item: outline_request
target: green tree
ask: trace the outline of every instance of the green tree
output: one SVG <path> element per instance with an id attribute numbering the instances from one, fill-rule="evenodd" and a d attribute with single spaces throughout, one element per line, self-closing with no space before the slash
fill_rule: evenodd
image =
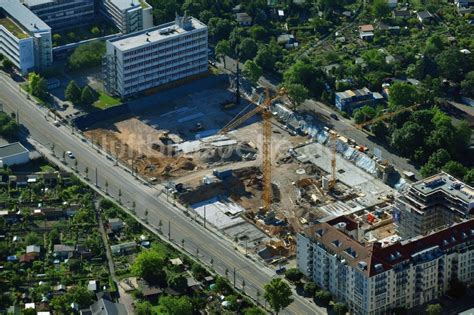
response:
<path id="1" fill-rule="evenodd" d="M 366 63 L 369 71 L 373 72 L 377 71 L 382 73 L 387 70 L 387 66 L 385 58 L 385 56 L 383 53 L 376 49 L 372 49 L 365 51 L 362 55 L 362 57 Z M 377 83 L 380 84 L 380 81 Z"/>
<path id="2" fill-rule="evenodd" d="M 309 296 L 314 296 L 318 288 L 316 284 L 313 282 L 308 282 L 304 284 L 304 289 L 305 293 Z"/>
<path id="3" fill-rule="evenodd" d="M 427 40 L 425 48 L 425 54 L 433 56 L 435 56 L 440 53 L 443 49 L 444 48 L 444 44 L 440 36 L 436 34 L 432 36 Z"/>
<path id="4" fill-rule="evenodd" d="M 198 280 L 202 280 L 207 274 L 207 272 L 205 268 L 203 268 L 200 264 L 194 263 L 193 264 L 191 268 L 191 271 L 194 277 Z"/>
<path id="5" fill-rule="evenodd" d="M 474 168 L 472 168 L 468 171 L 467 171 L 463 179 L 463 181 L 467 184 L 471 186 L 474 186 Z"/>
<path id="6" fill-rule="evenodd" d="M 28 85 L 29 91 L 33 96 L 37 97 L 42 100 L 46 99 L 47 93 L 47 83 L 45 79 L 38 74 L 34 72 L 33 72 L 29 74 L 28 79 Z"/>
<path id="7" fill-rule="evenodd" d="M 216 291 L 220 292 L 225 294 L 226 293 L 230 291 L 230 287 L 228 282 L 225 278 L 218 276 L 215 281 L 215 287 Z"/>
<path id="8" fill-rule="evenodd" d="M 29 245 L 38 245 L 40 241 L 40 240 L 38 236 L 35 232 L 30 232 L 26 235 L 25 240 L 26 244 Z"/>
<path id="9" fill-rule="evenodd" d="M 8 73 L 11 73 L 13 69 L 14 65 L 12 61 L 10 59 L 6 58 L 4 58 L 2 64 L 2 70 Z"/>
<path id="10" fill-rule="evenodd" d="M 335 303 L 333 307 L 334 310 L 337 315 L 344 315 L 348 312 L 348 308 L 346 304 L 337 302 L 339 303 Z"/>
<path id="11" fill-rule="evenodd" d="M 0 112 L 0 136 L 5 138 L 9 140 L 13 140 L 16 139 L 19 130 L 19 126 L 14 119 L 5 113 L 4 112 Z"/>
<path id="12" fill-rule="evenodd" d="M 91 34 L 95 37 L 99 36 L 101 33 L 101 31 L 98 26 L 93 26 L 91 29 Z"/>
<path id="13" fill-rule="evenodd" d="M 261 41 L 265 39 L 267 35 L 267 31 L 263 26 L 259 25 L 254 25 L 249 29 L 249 33 L 252 38 L 256 41 Z"/>
<path id="14" fill-rule="evenodd" d="M 247 77 L 253 84 L 257 84 L 258 80 L 262 76 L 263 72 L 262 68 L 256 64 L 253 60 L 247 60 L 244 65 L 243 73 L 245 77 Z"/>
<path id="15" fill-rule="evenodd" d="M 147 301 L 143 301 L 141 302 L 136 302 L 135 305 L 135 315 L 148 315 L 153 314 L 153 309 L 151 303 Z"/>
<path id="16" fill-rule="evenodd" d="M 49 306 L 55 311 L 59 314 L 68 314 L 71 312 L 70 303 L 65 295 L 57 295 L 53 297 L 49 303 Z"/>
<path id="17" fill-rule="evenodd" d="M 103 57 L 106 51 L 105 47 L 105 43 L 101 41 L 92 41 L 92 42 L 81 45 L 76 48 L 73 53 L 69 56 L 68 61 L 68 65 L 70 69 L 75 70 L 93 67 L 101 65 Z"/>
<path id="18" fill-rule="evenodd" d="M 52 39 L 53 37 L 53 41 L 56 46 L 60 45 L 62 42 L 62 36 L 60 34 L 56 33 L 54 35 L 53 33 Z"/>
<path id="19" fill-rule="evenodd" d="M 459 155 L 464 155 L 464 152 L 468 150 L 470 145 L 472 130 L 468 122 L 464 120 L 456 126 L 455 131 L 455 138 L 454 143 L 452 143 L 450 147 L 453 147 L 458 154 Z"/>
<path id="20" fill-rule="evenodd" d="M 303 274 L 296 268 L 292 268 L 285 271 L 285 278 L 289 280 L 289 281 L 296 282 L 300 281 L 303 276 Z"/>
<path id="21" fill-rule="evenodd" d="M 76 41 L 77 37 L 75 33 L 73 32 L 69 32 L 68 34 L 67 32 L 67 37 L 68 37 L 70 41 Z"/>
<path id="22" fill-rule="evenodd" d="M 374 0 L 373 4 L 372 5 L 372 12 L 375 17 L 380 18 L 382 19 L 386 17 L 390 14 L 391 10 L 388 4 L 385 0 Z"/>
<path id="23" fill-rule="evenodd" d="M 418 92 L 416 88 L 412 85 L 407 83 L 401 82 L 395 82 L 390 86 L 389 91 L 389 104 L 391 108 L 405 107 L 416 104 L 420 100 Z"/>
<path id="24" fill-rule="evenodd" d="M 88 106 L 91 106 L 96 100 L 96 98 L 93 91 L 92 90 L 89 86 L 86 86 L 82 89 L 80 101 L 81 99 L 81 104 Z"/>
<path id="25" fill-rule="evenodd" d="M 295 109 L 307 99 L 309 98 L 309 92 L 307 88 L 301 84 L 293 83 L 287 83 L 289 84 L 285 84 L 285 87 L 289 98 L 293 106 L 293 109 Z"/>
<path id="26" fill-rule="evenodd" d="M 422 176 L 427 177 L 433 175 L 438 172 L 441 168 L 443 166 L 449 161 L 451 160 L 451 157 L 449 153 L 446 149 L 442 148 L 441 148 L 432 154 L 425 165 L 422 166 L 420 171 L 422 175 Z"/>
<path id="27" fill-rule="evenodd" d="M 226 56 L 230 55 L 231 53 L 231 47 L 228 40 L 222 40 L 218 42 L 215 48 L 215 53 L 218 58 L 223 59 L 224 63 L 224 68 L 226 68 Z"/>
<path id="28" fill-rule="evenodd" d="M 366 105 L 361 108 L 355 111 L 354 114 L 354 119 L 357 124 L 360 124 L 371 120 L 375 117 L 376 113 L 375 109 L 373 107 Z"/>
<path id="29" fill-rule="evenodd" d="M 154 25 L 159 25 L 170 21 L 170 17 L 174 17 L 175 14 L 180 11 L 180 6 L 176 0 L 154 0 L 150 3 L 153 7 L 153 19 Z"/>
<path id="30" fill-rule="evenodd" d="M 265 45 L 260 45 L 257 54 L 255 58 L 255 63 L 263 69 L 270 72 L 276 70 L 274 69 L 276 58 L 276 57 L 269 47 Z"/>
<path id="31" fill-rule="evenodd" d="M 375 136 L 376 137 L 381 140 L 386 140 L 388 135 L 389 135 L 389 131 L 387 126 L 385 122 L 379 120 L 371 125 L 370 128 L 371 131 Z"/>
<path id="32" fill-rule="evenodd" d="M 252 307 L 244 310 L 244 315 L 264 315 L 267 313 L 261 309 L 257 307 Z"/>
<path id="33" fill-rule="evenodd" d="M 223 19 L 218 17 L 213 17 L 209 19 L 208 26 L 209 30 L 209 34 L 215 41 L 219 41 L 225 38 L 228 38 L 232 30 L 233 26 L 231 21 L 227 19 Z"/>
<path id="34" fill-rule="evenodd" d="M 436 61 L 437 67 L 440 73 L 444 78 L 458 82 L 462 79 L 465 66 L 465 59 L 464 55 L 460 52 L 458 48 L 453 47 L 443 51 L 436 57 Z"/>
<path id="35" fill-rule="evenodd" d="M 24 309 L 21 311 L 21 315 L 35 315 L 37 314 L 35 309 L 31 308 L 27 308 L 29 309 Z"/>
<path id="36" fill-rule="evenodd" d="M 253 39 L 246 37 L 240 41 L 240 43 L 236 48 L 236 52 L 238 55 L 241 61 L 252 59 L 256 56 L 258 48 L 257 44 L 256 43 Z"/>
<path id="37" fill-rule="evenodd" d="M 442 170 L 451 175 L 459 179 L 463 179 L 467 171 L 465 167 L 460 163 L 456 161 L 448 161 L 442 168 Z"/>
<path id="38" fill-rule="evenodd" d="M 167 277 L 167 282 L 168 286 L 175 290 L 179 292 L 184 292 L 187 287 L 187 280 L 186 278 L 182 273 L 168 272 Z"/>
<path id="39" fill-rule="evenodd" d="M 265 292 L 264 293 L 264 297 L 270 305 L 277 315 L 282 309 L 283 309 L 289 306 L 293 302 L 292 293 L 289 285 L 280 278 L 273 278 L 270 283 L 266 284 L 264 287 Z"/>
<path id="40" fill-rule="evenodd" d="M 439 304 L 431 304 L 427 306 L 426 311 L 427 315 L 441 315 L 443 313 L 443 309 L 441 305 Z"/>
<path id="41" fill-rule="evenodd" d="M 93 295 L 86 287 L 82 286 L 76 286 L 72 288 L 70 292 L 68 292 L 69 300 L 70 302 L 74 302 L 78 304 L 81 309 L 90 306 L 93 302 Z"/>
<path id="42" fill-rule="evenodd" d="M 474 97 L 474 71 L 470 71 L 472 72 L 467 73 L 464 80 L 461 82 L 461 86 L 462 92 L 465 96 L 472 97 Z"/>
<path id="43" fill-rule="evenodd" d="M 283 85 L 286 86 L 289 84 L 301 84 L 310 92 L 312 96 L 319 98 L 324 90 L 325 78 L 326 80 L 324 73 L 320 69 L 309 63 L 305 62 L 300 59 L 293 64 L 284 72 L 283 79 Z"/>
<path id="44" fill-rule="evenodd" d="M 204 10 L 199 13 L 199 20 L 206 24 L 208 24 L 208 21 L 214 16 L 212 12 L 208 10 Z"/>
<path id="45" fill-rule="evenodd" d="M 317 299 L 324 305 L 329 305 L 330 302 L 332 298 L 332 296 L 330 292 L 326 290 L 321 290 L 316 292 L 315 297 Z"/>
<path id="46" fill-rule="evenodd" d="M 180 297 L 162 296 L 159 301 L 159 305 L 166 311 L 166 314 L 173 315 L 192 315 L 193 311 L 193 306 L 190 300 L 187 296 Z"/>
<path id="47" fill-rule="evenodd" d="M 81 90 L 77 84 L 74 80 L 71 80 L 68 84 L 65 91 L 65 96 L 66 100 L 67 100 L 74 104 L 79 104 L 81 100 Z"/>
<path id="48" fill-rule="evenodd" d="M 156 251 L 152 250 L 147 250 L 140 253 L 135 260 L 131 268 L 132 273 L 137 276 L 142 278 L 148 282 L 152 284 L 162 284 L 166 282 L 166 275 L 163 269 L 164 265 L 164 261 Z"/>
<path id="49" fill-rule="evenodd" d="M 424 142 L 423 137 L 425 130 L 420 123 L 416 123 L 409 121 L 404 124 L 402 128 L 397 129 L 393 132 L 391 137 L 390 144 L 400 154 L 405 157 L 414 158 L 415 149 L 419 148 L 423 148 Z"/>

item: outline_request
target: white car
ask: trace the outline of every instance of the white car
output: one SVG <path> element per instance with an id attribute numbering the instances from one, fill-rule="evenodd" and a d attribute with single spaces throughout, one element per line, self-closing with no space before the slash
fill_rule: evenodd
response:
<path id="1" fill-rule="evenodd" d="M 70 158 L 73 159 L 75 158 L 73 153 L 70 151 L 66 151 L 66 155 Z"/>

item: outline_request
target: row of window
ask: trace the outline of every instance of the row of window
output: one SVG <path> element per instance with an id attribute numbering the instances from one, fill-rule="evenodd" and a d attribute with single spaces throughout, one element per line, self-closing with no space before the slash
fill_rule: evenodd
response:
<path id="1" fill-rule="evenodd" d="M 176 71 L 178 69 L 184 68 L 189 66 L 190 65 L 195 64 L 196 62 L 191 61 L 189 62 L 183 63 L 175 66 L 163 69 L 159 71 L 154 71 L 150 73 L 146 73 L 146 75 L 144 71 L 134 72 L 135 77 L 128 75 L 126 76 L 132 78 L 125 81 L 125 85 L 128 85 L 133 83 L 136 82 L 136 76 L 140 74 L 142 74 L 145 78 L 150 77 L 152 77 Z M 207 65 L 207 59 L 206 61 L 198 62 L 196 63 L 203 64 L 206 63 Z"/>
<path id="2" fill-rule="evenodd" d="M 207 70 L 207 63 L 206 65 L 202 65 L 194 67 L 195 68 L 188 69 L 175 73 L 171 75 L 160 78 L 150 80 L 147 82 L 134 85 L 129 87 L 125 89 L 125 95 L 135 92 L 163 84 L 169 82 L 183 78 L 187 76 L 195 74 Z"/>
<path id="3" fill-rule="evenodd" d="M 146 46 L 139 49 L 135 49 L 135 50 L 124 53 L 124 57 L 135 56 L 133 55 L 138 55 L 146 51 L 156 50 L 157 49 L 162 46 L 166 46 L 170 44 L 176 44 L 176 45 L 184 41 L 193 43 L 197 41 L 201 41 L 205 39 L 207 40 L 207 32 L 200 32 L 198 33 L 193 33 L 195 34 L 179 37 L 173 38 L 169 40 L 165 41 L 161 41 L 155 44 Z M 194 40 L 190 41 L 192 40 L 190 39 L 196 39 Z M 180 45 L 178 46 L 182 46 L 184 45 Z"/>
<path id="4" fill-rule="evenodd" d="M 150 53 L 138 55 L 138 56 L 125 59 L 123 60 L 124 64 L 126 64 L 139 60 L 148 58 L 157 54 L 161 54 L 183 49 L 184 47 L 191 46 L 202 43 L 202 45 L 206 45 L 207 43 L 208 42 L 203 39 L 199 39 L 201 40 L 196 40 L 171 46 L 172 47 L 166 46 L 159 50 L 153 49 L 155 50 L 148 49 L 146 50 L 151 52 Z"/>
<path id="5" fill-rule="evenodd" d="M 203 49 L 207 45 L 200 45 L 202 46 L 192 48 L 192 49 L 183 50 L 179 52 L 174 54 L 170 54 L 162 56 L 157 57 L 152 59 L 148 59 L 142 62 L 131 65 L 124 67 L 124 72 L 142 67 L 147 65 L 151 65 L 157 63 L 155 62 L 163 61 L 167 61 L 164 63 L 168 63 L 178 61 L 183 59 L 183 57 L 179 58 L 181 56 L 187 56 L 191 57 L 195 55 L 206 55 L 207 57 L 207 51 L 203 51 Z M 201 50 L 201 52 L 190 55 L 189 54 L 195 51 L 198 51 Z"/>

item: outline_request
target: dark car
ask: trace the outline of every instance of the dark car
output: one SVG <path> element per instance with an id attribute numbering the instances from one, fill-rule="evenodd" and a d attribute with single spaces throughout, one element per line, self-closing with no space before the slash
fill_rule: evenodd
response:
<path id="1" fill-rule="evenodd" d="M 281 267 L 275 270 L 276 274 L 281 275 L 285 273 L 286 269 L 286 267 Z"/>
<path id="2" fill-rule="evenodd" d="M 330 117 L 336 120 L 339 120 L 338 116 L 336 114 L 332 113 L 331 112 Z"/>

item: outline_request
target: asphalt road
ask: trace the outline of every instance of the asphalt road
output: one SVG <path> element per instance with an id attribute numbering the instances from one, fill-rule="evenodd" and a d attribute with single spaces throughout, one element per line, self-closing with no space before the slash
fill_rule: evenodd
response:
<path id="1" fill-rule="evenodd" d="M 81 141 L 80 137 L 72 132 L 70 128 L 65 126 L 57 127 L 53 126 L 52 119 L 45 119 L 46 112 L 27 99 L 23 92 L 19 91 L 18 85 L 4 74 L 0 74 L 0 100 L 6 112 L 17 112 L 20 123 L 28 129 L 30 137 L 45 147 L 50 149 L 54 145 L 54 153 L 61 158 L 63 153 L 68 150 L 74 153 L 75 159 L 66 158 L 67 164 L 74 168 L 76 159 L 78 171 L 84 174 L 86 167 L 88 171 L 88 177 L 95 183 L 97 169 L 97 185 L 104 191 L 107 182 L 107 189 L 109 194 L 130 209 L 135 202 L 135 213 L 144 219 L 146 210 L 149 224 L 162 232 L 166 236 L 180 246 L 184 245 L 184 249 L 205 263 L 213 265 L 214 270 L 220 274 L 225 275 L 239 288 L 243 288 L 246 293 L 256 299 L 257 291 L 263 296 L 263 285 L 268 283 L 276 274 L 260 262 L 247 258 L 237 249 L 232 241 L 206 229 L 187 215 L 180 209 L 167 202 L 165 194 L 160 194 L 156 188 L 147 186 L 133 177 L 130 173 L 114 163 L 87 142 Z M 326 310 L 317 306 L 309 300 L 295 294 L 295 301 L 285 310 L 280 313 L 286 314 L 326 314 Z"/>

